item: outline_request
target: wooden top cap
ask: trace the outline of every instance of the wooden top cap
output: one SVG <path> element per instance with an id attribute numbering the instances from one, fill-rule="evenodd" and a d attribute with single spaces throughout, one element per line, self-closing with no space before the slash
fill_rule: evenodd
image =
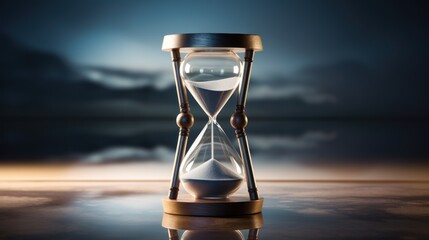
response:
<path id="1" fill-rule="evenodd" d="M 255 34 L 246 34 L 224 33 L 192 33 L 190 34 L 178 34 L 168 35 L 164 36 L 162 47 L 162 51 L 169 51 L 172 49 L 182 49 L 185 51 L 196 49 L 230 49 L 238 51 L 252 50 L 257 51 L 263 51 L 262 41 L 260 36 Z"/>

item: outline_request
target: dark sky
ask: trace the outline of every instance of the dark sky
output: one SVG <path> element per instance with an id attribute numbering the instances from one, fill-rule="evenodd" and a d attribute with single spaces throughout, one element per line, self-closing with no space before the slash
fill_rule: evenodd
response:
<path id="1" fill-rule="evenodd" d="M 188 32 L 239 32 L 260 34 L 264 37 L 265 51 L 259 58 L 259 68 L 264 74 L 285 74 L 293 72 L 303 66 L 314 64 L 338 62 L 344 60 L 357 61 L 376 67 L 392 62 L 409 62 L 403 58 L 418 60 L 427 53 L 424 46 L 428 39 L 428 31 L 425 22 L 427 18 L 427 4 L 413 1 L 219 1 L 198 1 L 137 1 L 27 1 L 3 1 L 1 8 L 2 23 L 1 30 L 29 46 L 58 53 L 78 63 L 86 63 L 129 67 L 162 68 L 166 67 L 161 60 L 168 58 L 159 53 L 162 36 L 166 34 Z"/>
<path id="2" fill-rule="evenodd" d="M 2 1 L 0 8 L 0 33 L 22 47 L 42 54 L 54 54 L 70 65 L 89 81 L 109 90 L 146 90 L 151 87 L 160 92 L 173 86 L 169 55 L 160 51 L 163 34 L 197 32 L 232 32 L 255 33 L 262 35 L 265 51 L 257 54 L 253 72 L 253 83 L 249 97 L 259 115 L 290 116 L 417 116 L 429 115 L 426 106 L 429 102 L 425 88 L 428 77 L 427 62 L 429 35 L 427 24 L 428 4 L 416 1 L 200 1 Z M 128 101 L 135 103 L 148 101 L 129 97 Z M 13 108 L 9 99 L 2 99 L 3 105 Z M 279 113 L 274 113 L 276 106 L 287 106 Z M 99 68 L 85 71 L 81 68 L 95 66 Z M 70 98 L 63 101 L 76 104 L 76 99 Z M 108 107 L 112 100 L 108 104 L 104 97 L 102 103 Z M 7 60 L 10 56 L 3 54 L 3 58 Z M 18 66 L 17 71 L 26 72 Z M 37 58 L 31 61 L 44 62 Z M 5 70 L 7 77 L 11 70 Z M 69 76 L 59 76 L 63 80 Z M 128 71 L 134 74 L 122 74 Z"/>

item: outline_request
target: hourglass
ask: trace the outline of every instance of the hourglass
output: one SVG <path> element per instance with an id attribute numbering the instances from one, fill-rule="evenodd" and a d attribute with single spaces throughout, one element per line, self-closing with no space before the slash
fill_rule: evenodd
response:
<path id="1" fill-rule="evenodd" d="M 163 201 L 164 211 L 172 214 L 202 216 L 220 216 L 252 214 L 261 212 L 263 199 L 259 198 L 253 173 L 252 162 L 245 129 L 247 122 L 245 107 L 254 52 L 262 50 L 261 38 L 257 35 L 243 34 L 200 34 L 182 34 L 168 35 L 164 37 L 162 49 L 171 52 L 180 112 L 176 120 L 180 129 L 173 169 L 169 198 Z M 221 127 L 215 119 L 231 96 L 237 91 L 238 95 L 236 109 L 230 120 L 232 126 L 234 127 L 240 150 L 240 155 L 236 150 Z M 189 132 L 194 122 L 194 118 L 190 112 L 187 89 L 208 116 L 208 122 L 186 153 Z M 247 183 L 249 198 L 231 195 L 240 188 L 244 179 Z M 194 198 L 178 198 L 180 181 L 184 188 Z M 239 52 L 244 52 L 244 63 L 239 56 Z M 181 52 L 188 53 L 181 62 Z"/>

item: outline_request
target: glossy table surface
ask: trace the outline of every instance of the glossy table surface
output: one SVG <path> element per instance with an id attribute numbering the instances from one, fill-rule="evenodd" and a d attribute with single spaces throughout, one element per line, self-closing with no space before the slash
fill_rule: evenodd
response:
<path id="1" fill-rule="evenodd" d="M 259 239 L 267 240 L 286 239 L 429 239 L 429 183 L 401 182 L 258 182 L 259 192 L 265 198 L 263 214 L 263 226 L 259 231 Z M 0 239 L 169 239 L 168 230 L 162 226 L 163 219 L 162 200 L 166 195 L 168 188 L 168 182 L 127 182 L 102 181 L 98 182 L 0 182 Z M 217 224 L 219 228 L 197 233 L 180 229 L 176 232 L 181 239 L 214 239 L 219 234 L 226 234 Z M 243 228 L 240 232 L 227 233 L 225 239 L 246 239 L 249 231 Z M 246 189 L 241 188 L 238 194 L 245 194 Z"/>

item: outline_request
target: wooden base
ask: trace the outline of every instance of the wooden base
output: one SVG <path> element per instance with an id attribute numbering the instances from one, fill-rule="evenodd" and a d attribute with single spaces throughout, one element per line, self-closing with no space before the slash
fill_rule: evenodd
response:
<path id="1" fill-rule="evenodd" d="M 217 200 L 193 199 L 190 198 L 186 199 L 176 199 L 178 200 L 164 199 L 163 202 L 163 208 L 165 213 L 170 214 L 178 215 L 195 216 L 226 217 L 246 215 L 261 213 L 263 204 L 263 197 L 258 200 L 251 200 L 247 197 L 243 197 L 235 196 L 227 199 Z"/>
<path id="2" fill-rule="evenodd" d="M 263 227 L 263 217 L 261 213 L 236 217 L 204 217 L 186 216 L 166 214 L 164 213 L 162 221 L 162 226 L 167 229 L 186 230 L 214 231 L 242 230 L 247 229 L 258 229 Z"/>

